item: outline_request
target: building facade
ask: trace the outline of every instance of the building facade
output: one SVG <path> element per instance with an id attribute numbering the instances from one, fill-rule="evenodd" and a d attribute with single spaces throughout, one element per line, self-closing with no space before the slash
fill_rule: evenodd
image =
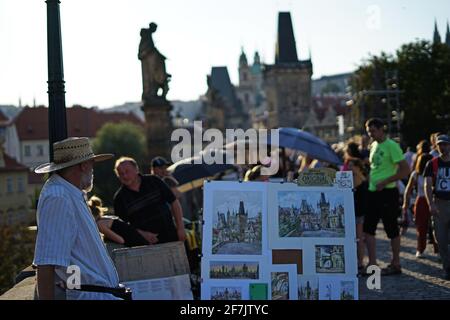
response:
<path id="1" fill-rule="evenodd" d="M 267 107 L 264 89 L 264 82 L 263 75 L 264 67 L 262 63 L 258 52 L 255 52 L 253 64 L 249 64 L 243 48 L 239 60 L 239 84 L 236 89 L 237 96 L 240 101 L 245 113 L 247 113 L 252 127 L 256 129 L 267 127 Z"/>
<path id="2" fill-rule="evenodd" d="M 0 147 L 0 225 L 14 225 L 21 224 L 28 225 L 34 220 L 30 205 L 30 200 L 27 193 L 28 177 L 28 168 L 25 166 L 19 163 L 13 158 L 7 155 L 4 151 L 2 147 Z"/>

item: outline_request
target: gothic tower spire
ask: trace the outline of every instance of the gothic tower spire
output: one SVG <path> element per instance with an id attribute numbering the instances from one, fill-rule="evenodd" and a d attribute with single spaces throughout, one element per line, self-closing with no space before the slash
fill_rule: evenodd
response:
<path id="1" fill-rule="evenodd" d="M 435 19 L 435 26 L 433 40 L 433 44 L 440 44 L 441 42 L 441 37 L 437 26 L 437 22 Z"/>
<path id="2" fill-rule="evenodd" d="M 449 21 L 447 21 L 447 25 L 446 38 L 446 42 L 447 46 L 450 46 L 450 30 Z"/>
<path id="3" fill-rule="evenodd" d="M 276 49 L 276 53 L 275 64 L 284 63 L 294 63 L 298 62 L 298 58 L 297 53 L 296 44 L 290 12 L 279 12 L 278 29 L 278 33 Z"/>

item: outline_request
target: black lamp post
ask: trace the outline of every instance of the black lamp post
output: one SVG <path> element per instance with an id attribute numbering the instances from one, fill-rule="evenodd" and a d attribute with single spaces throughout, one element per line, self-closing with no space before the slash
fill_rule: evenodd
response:
<path id="1" fill-rule="evenodd" d="M 49 147 L 50 161 L 53 161 L 53 143 L 67 138 L 66 106 L 65 103 L 65 86 L 63 68 L 63 62 L 60 17 L 59 0 L 46 0 L 47 8 L 47 33 L 48 55 L 48 84 L 49 106 L 48 114 L 49 136 Z"/>

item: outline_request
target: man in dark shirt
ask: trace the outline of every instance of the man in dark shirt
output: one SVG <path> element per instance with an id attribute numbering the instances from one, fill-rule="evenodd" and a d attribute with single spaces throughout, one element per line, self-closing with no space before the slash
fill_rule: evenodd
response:
<path id="1" fill-rule="evenodd" d="M 158 177 L 151 175 L 140 175 L 139 168 L 134 158 L 122 157 L 116 161 L 115 168 L 116 174 L 122 185 L 116 193 L 114 197 L 114 208 L 115 214 L 135 228 L 150 232 L 154 234 L 153 243 L 163 243 L 175 241 L 185 241 L 186 237 L 182 216 L 182 210 L 180 204 L 168 186 Z"/>
<path id="2" fill-rule="evenodd" d="M 425 193 L 429 207 L 433 217 L 436 238 L 439 248 L 439 252 L 441 256 L 446 280 L 450 280 L 450 257 L 448 247 L 448 234 L 450 226 L 450 138 L 446 135 L 439 135 L 436 140 L 437 148 L 439 152 L 440 156 L 429 161 L 426 166 L 424 174 L 425 178 Z"/>

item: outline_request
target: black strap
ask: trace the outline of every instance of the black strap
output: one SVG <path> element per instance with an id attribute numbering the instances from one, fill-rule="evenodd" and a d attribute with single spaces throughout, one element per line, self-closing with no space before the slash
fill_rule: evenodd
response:
<path id="1" fill-rule="evenodd" d="M 115 288 L 101 286 L 93 285 L 82 285 L 81 284 L 80 289 L 74 289 L 72 290 L 90 292 L 107 293 L 124 300 L 132 300 L 132 292 L 130 288 L 127 288 L 123 286 Z"/>

